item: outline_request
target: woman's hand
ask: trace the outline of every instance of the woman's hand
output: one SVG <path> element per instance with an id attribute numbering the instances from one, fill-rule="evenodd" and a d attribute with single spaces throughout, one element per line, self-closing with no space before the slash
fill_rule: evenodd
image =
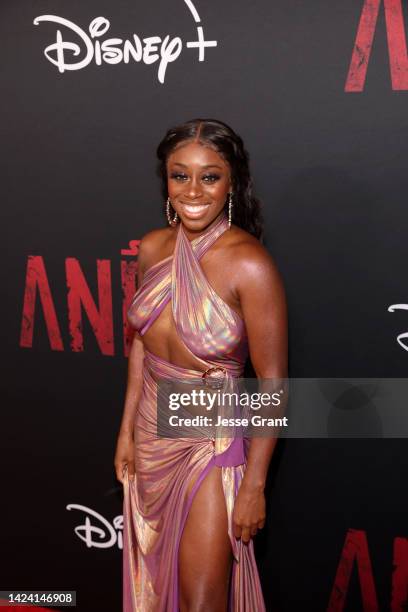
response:
<path id="1" fill-rule="evenodd" d="M 255 487 L 245 482 L 245 478 L 241 484 L 236 497 L 232 517 L 233 531 L 236 538 L 241 538 L 244 543 L 248 543 L 252 537 L 257 534 L 258 529 L 264 528 L 266 513 L 265 508 L 266 506 L 263 488 Z"/>
<path id="2" fill-rule="evenodd" d="M 134 462 L 134 443 L 132 434 L 129 432 L 119 432 L 114 461 L 115 470 L 117 479 L 123 484 L 124 482 L 124 472 L 127 467 L 129 479 L 133 479 L 135 471 Z"/>

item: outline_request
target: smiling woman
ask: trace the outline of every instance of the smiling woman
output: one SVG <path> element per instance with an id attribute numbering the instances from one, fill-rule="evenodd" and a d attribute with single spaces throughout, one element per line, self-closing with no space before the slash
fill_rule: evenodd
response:
<path id="1" fill-rule="evenodd" d="M 265 524 L 264 480 L 277 438 L 242 438 L 233 419 L 220 427 L 191 419 L 191 434 L 180 437 L 169 430 L 166 435 L 158 435 L 158 401 L 161 382 L 192 383 L 234 394 L 249 354 L 258 379 L 287 378 L 287 325 L 284 289 L 277 268 L 258 240 L 261 234 L 259 203 L 253 195 L 247 155 L 240 137 L 224 123 L 213 120 L 194 120 L 168 131 L 158 150 L 169 227 L 150 232 L 141 240 L 138 267 L 138 289 L 130 305 L 127 317 L 136 331 L 129 359 L 128 387 L 115 458 L 116 477 L 124 484 L 124 491 L 123 608 L 125 612 L 177 612 L 210 611 L 263 612 L 265 607 L 251 539 Z M 228 416 L 221 407 L 216 415 L 221 419 Z"/>
<path id="2" fill-rule="evenodd" d="M 169 178 L 168 185 L 169 196 L 168 200 L 180 218 L 186 230 L 187 235 L 192 238 L 195 231 L 200 231 L 204 222 L 215 218 L 224 209 L 227 193 L 231 199 L 232 186 L 229 166 L 214 150 L 202 146 L 199 142 L 194 141 L 180 145 L 169 157 L 167 165 Z"/>

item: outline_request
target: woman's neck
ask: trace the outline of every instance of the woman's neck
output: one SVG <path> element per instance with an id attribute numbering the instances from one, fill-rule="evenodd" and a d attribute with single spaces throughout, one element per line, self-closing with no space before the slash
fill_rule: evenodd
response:
<path id="1" fill-rule="evenodd" d="M 221 217 L 226 217 L 224 208 L 215 219 L 209 223 L 206 227 L 201 230 L 197 231 L 192 231 L 187 229 L 184 224 L 182 224 L 184 233 L 190 242 L 198 238 L 202 235 L 206 233 L 220 221 Z"/>

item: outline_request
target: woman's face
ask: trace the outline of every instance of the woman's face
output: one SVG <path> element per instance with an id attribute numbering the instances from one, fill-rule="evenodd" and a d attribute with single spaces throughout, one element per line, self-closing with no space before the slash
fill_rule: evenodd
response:
<path id="1" fill-rule="evenodd" d="M 232 189 L 229 164 L 213 149 L 196 142 L 189 141 L 178 146 L 169 156 L 167 160 L 168 194 L 172 205 L 186 229 L 193 233 L 202 231 L 220 214 L 226 203 L 228 194 Z"/>

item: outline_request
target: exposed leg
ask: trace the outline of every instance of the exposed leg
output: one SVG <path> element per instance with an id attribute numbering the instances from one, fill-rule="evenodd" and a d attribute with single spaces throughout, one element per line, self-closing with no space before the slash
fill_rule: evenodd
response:
<path id="1" fill-rule="evenodd" d="M 180 612 L 226 612 L 228 591 L 232 558 L 231 545 L 228 534 L 227 513 L 221 478 L 221 468 L 215 465 L 209 471 L 196 492 L 188 514 L 179 547 L 179 584 Z"/>

